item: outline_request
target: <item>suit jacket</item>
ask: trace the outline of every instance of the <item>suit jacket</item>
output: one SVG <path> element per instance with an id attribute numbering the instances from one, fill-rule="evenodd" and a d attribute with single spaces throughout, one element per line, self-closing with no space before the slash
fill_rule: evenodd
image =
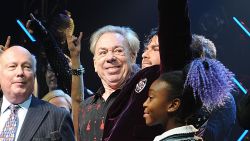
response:
<path id="1" fill-rule="evenodd" d="M 144 110 L 143 107 L 143 102 L 147 99 L 148 95 L 148 91 L 150 86 L 154 80 L 158 78 L 160 74 L 160 69 L 159 65 L 155 65 L 144 69 L 137 73 L 121 90 L 117 98 L 114 102 L 109 109 L 105 122 L 105 126 L 103 134 L 103 140 L 108 141 L 152 141 L 154 138 L 156 136 L 163 133 L 165 130 L 160 126 L 147 126 L 143 117 Z"/>
<path id="2" fill-rule="evenodd" d="M 74 136 L 73 125 L 71 117 L 69 113 L 65 110 L 57 107 L 47 102 L 41 100 L 33 96 L 31 102 L 30 106 L 27 113 L 20 131 L 17 141 L 52 141 L 50 140 L 57 141 L 75 141 Z M 0 100 L 0 106 L 2 106 L 2 97 Z"/>

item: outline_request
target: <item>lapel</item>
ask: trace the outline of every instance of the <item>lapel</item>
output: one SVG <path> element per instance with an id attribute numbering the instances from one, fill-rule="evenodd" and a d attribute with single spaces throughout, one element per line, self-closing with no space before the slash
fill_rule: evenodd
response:
<path id="1" fill-rule="evenodd" d="M 49 111 L 46 107 L 45 109 L 42 103 L 41 105 L 41 100 L 38 99 L 33 96 L 32 97 L 32 98 L 30 106 L 27 113 L 23 124 L 19 134 L 18 141 L 26 141 L 31 140 L 38 129 L 40 125 L 41 125 L 43 120 L 48 113 Z"/>

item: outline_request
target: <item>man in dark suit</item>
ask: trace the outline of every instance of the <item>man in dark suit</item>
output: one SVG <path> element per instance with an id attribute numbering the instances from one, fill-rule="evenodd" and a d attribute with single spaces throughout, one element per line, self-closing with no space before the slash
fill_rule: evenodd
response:
<path id="1" fill-rule="evenodd" d="M 17 141 L 42 140 L 51 140 L 74 141 L 74 137 L 73 124 L 69 112 L 63 109 L 58 108 L 48 103 L 38 99 L 31 95 L 34 89 L 35 71 L 36 62 L 35 57 L 31 55 L 29 51 L 22 47 L 18 46 L 13 46 L 8 49 L 1 54 L 0 55 L 0 82 L 1 88 L 3 92 L 3 96 L 0 100 L 1 111 L 0 122 L 0 135 L 4 127 L 5 123 L 10 115 L 9 105 L 18 105 L 18 125 L 14 136 L 14 140 Z"/>

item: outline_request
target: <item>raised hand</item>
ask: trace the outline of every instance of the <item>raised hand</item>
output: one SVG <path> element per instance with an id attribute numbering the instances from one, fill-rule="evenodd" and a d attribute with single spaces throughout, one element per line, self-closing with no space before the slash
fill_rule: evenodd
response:
<path id="1" fill-rule="evenodd" d="M 2 45 L 0 45 L 0 50 L 3 51 L 7 50 L 10 46 L 10 44 L 11 36 L 8 36 L 6 42 L 4 46 Z"/>
<path id="2" fill-rule="evenodd" d="M 70 34 L 70 30 L 68 28 L 66 31 L 66 36 L 67 40 L 68 48 L 70 52 L 71 58 L 74 57 L 80 57 L 81 45 L 81 41 L 83 34 L 81 31 L 78 37 L 74 37 L 76 36 Z"/>
<path id="3" fill-rule="evenodd" d="M 31 12 L 30 16 L 31 20 L 28 20 L 26 23 L 26 27 L 31 34 L 38 34 L 38 37 L 40 34 L 40 36 L 45 34 L 46 35 L 48 33 L 46 29 L 43 25 L 42 22 L 35 18 L 35 17 Z"/>

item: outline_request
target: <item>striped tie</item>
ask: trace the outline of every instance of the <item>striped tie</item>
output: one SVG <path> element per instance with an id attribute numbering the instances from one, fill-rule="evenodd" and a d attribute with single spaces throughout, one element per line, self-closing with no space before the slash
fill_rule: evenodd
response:
<path id="1" fill-rule="evenodd" d="M 11 113 L 7 121 L 6 122 L 4 127 L 1 133 L 0 134 L 0 141 L 14 141 L 16 132 L 17 131 L 18 123 L 18 117 L 17 113 L 19 106 L 17 105 L 10 105 L 9 108 L 11 111 Z"/>

